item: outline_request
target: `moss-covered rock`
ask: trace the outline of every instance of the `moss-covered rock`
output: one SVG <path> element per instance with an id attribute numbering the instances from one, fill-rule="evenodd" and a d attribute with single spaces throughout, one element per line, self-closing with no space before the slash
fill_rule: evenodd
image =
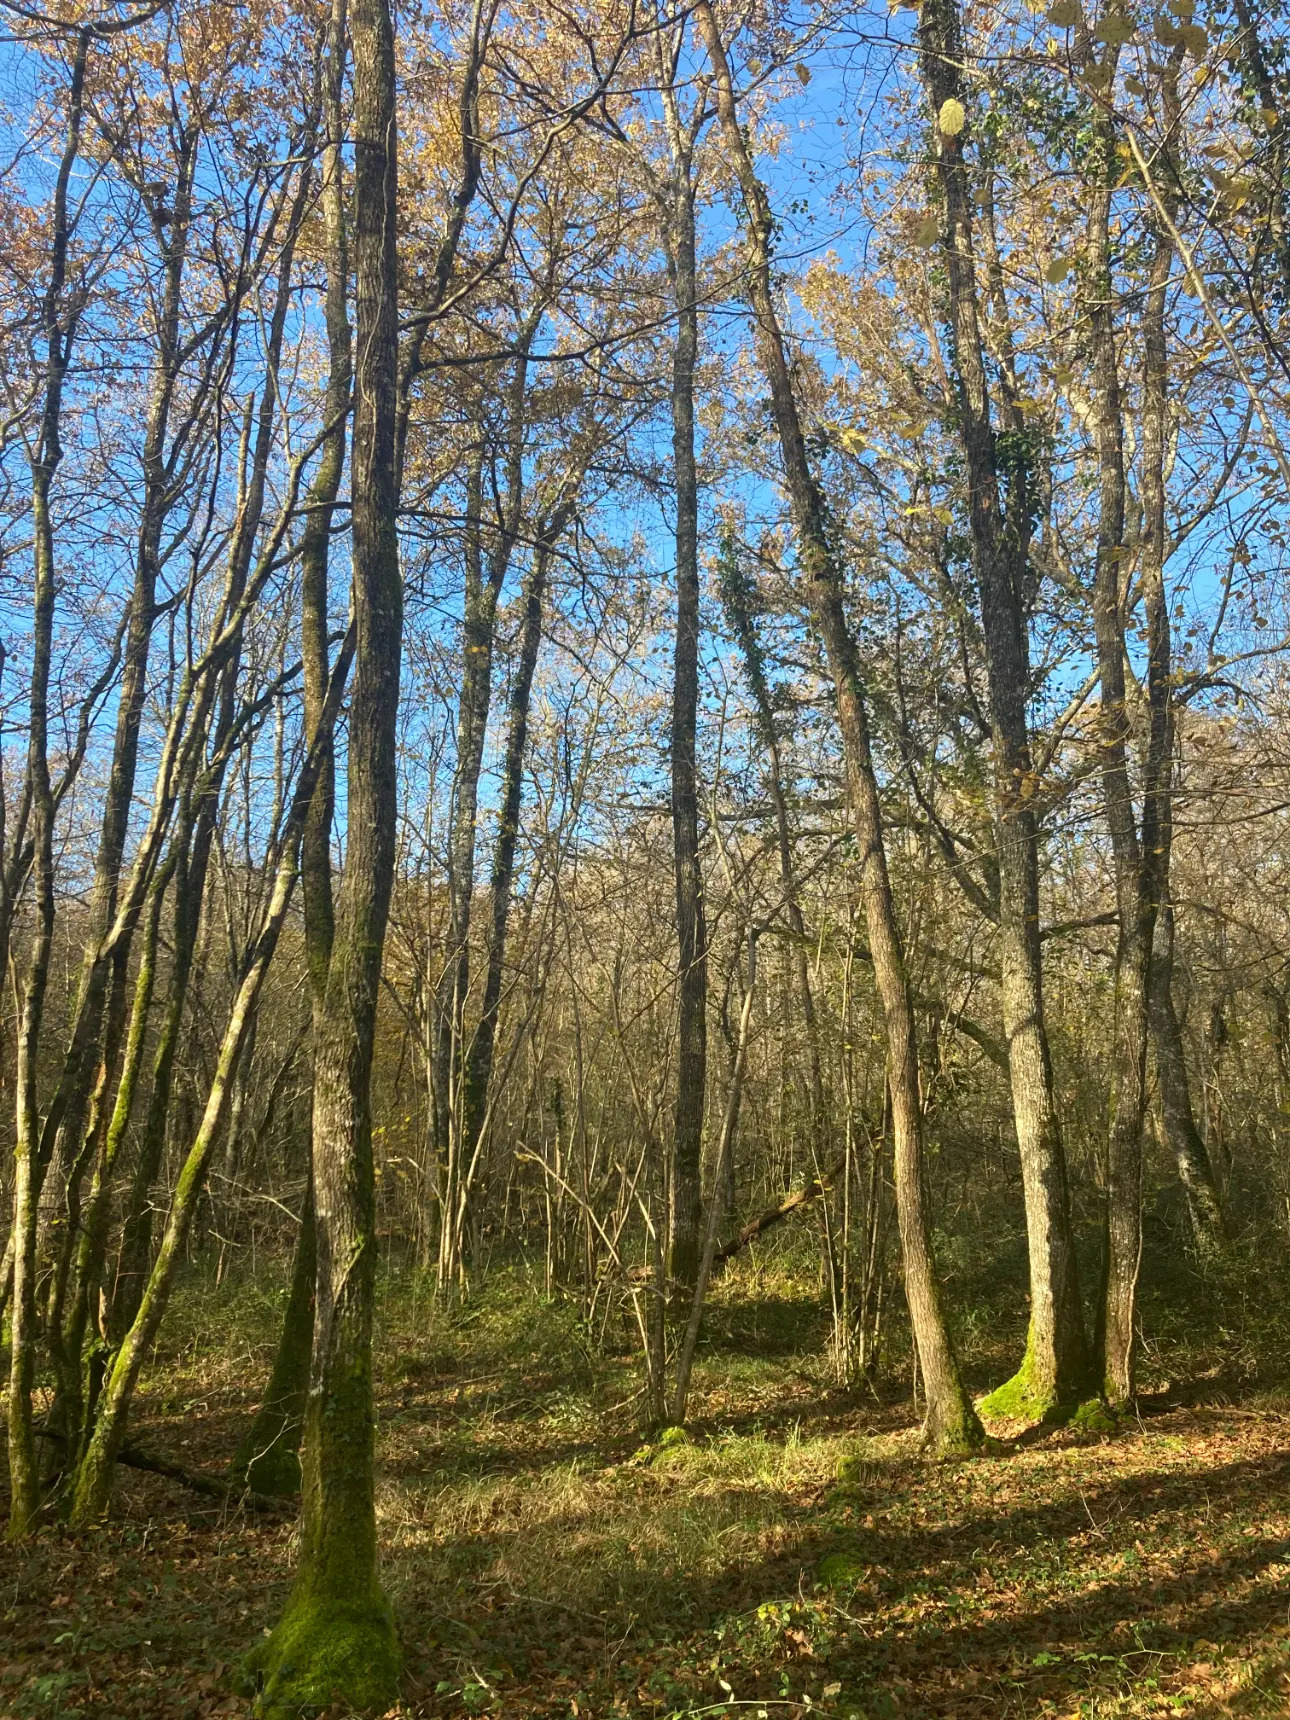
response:
<path id="1" fill-rule="evenodd" d="M 334 1600 L 306 1594 L 294 1594 L 277 1628 L 242 1661 L 237 1682 L 241 1693 L 253 1697 L 256 1720 L 306 1720 L 337 1703 L 348 1712 L 380 1715 L 397 1700 L 400 1659 L 392 1612 L 379 1592 L 360 1599 Z"/>

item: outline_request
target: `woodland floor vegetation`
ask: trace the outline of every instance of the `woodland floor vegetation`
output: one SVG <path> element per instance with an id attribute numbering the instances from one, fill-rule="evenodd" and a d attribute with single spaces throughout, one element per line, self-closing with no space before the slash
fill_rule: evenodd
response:
<path id="1" fill-rule="evenodd" d="M 1003 1442 L 968 1463 L 932 1464 L 919 1454 L 903 1332 L 876 1387 L 838 1388 L 824 1358 L 829 1329 L 814 1253 L 799 1236 L 734 1269 L 715 1292 L 696 1371 L 688 1436 L 641 1443 L 638 1360 L 629 1342 L 590 1342 L 573 1302 L 544 1296 L 539 1276 L 510 1267 L 453 1311 L 436 1304 L 422 1274 L 391 1270 L 378 1286 L 378 1513 L 384 1572 L 406 1658 L 401 1712 L 412 1715 L 686 1716 L 718 1712 L 881 1717 L 1280 1715 L 1290 1700 L 1290 1380 L 1283 1365 L 1290 1300 L 1270 1263 L 1234 1261 L 1223 1286 L 1187 1266 L 1148 1266 L 1142 1297 L 1148 1330 L 1139 1411 L 1111 1436 L 1062 1427 Z M 216 1504 L 165 1478 L 124 1470 L 111 1525 L 76 1535 L 51 1526 L 4 1569 L 0 1711 L 16 1720 L 175 1720 L 243 1712 L 227 1689 L 230 1666 L 278 1615 L 292 1565 L 293 1517 Z M 256 1404 L 247 1384 L 272 1359 L 283 1273 L 269 1260 L 219 1285 L 205 1272 L 182 1283 L 166 1335 L 143 1376 L 136 1429 L 139 1447 L 189 1468 L 220 1473 Z M 954 1278 L 965 1374 L 978 1395 L 1015 1350 L 1019 1284 L 964 1258 Z"/>

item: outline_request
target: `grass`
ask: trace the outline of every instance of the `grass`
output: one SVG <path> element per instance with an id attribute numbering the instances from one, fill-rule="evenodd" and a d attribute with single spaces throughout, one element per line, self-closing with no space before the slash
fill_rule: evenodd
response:
<path id="1" fill-rule="evenodd" d="M 456 1314 L 436 1307 L 416 1278 L 392 1275 L 383 1285 L 378 1373 L 382 1571 L 405 1645 L 403 1715 L 577 1716 L 824 1715 L 878 1720 L 1274 1715 L 1290 1713 L 1290 1400 L 1279 1377 L 1287 1301 L 1270 1266 L 1234 1269 L 1231 1287 L 1146 1284 L 1148 1394 L 1140 1417 L 1117 1432 L 1044 1431 L 965 1464 L 933 1467 L 920 1458 L 900 1354 L 881 1396 L 832 1386 L 823 1363 L 826 1335 L 813 1275 L 795 1271 L 792 1254 L 722 1283 L 697 1372 L 691 1437 L 646 1445 L 636 1427 L 638 1381 L 632 1354 L 589 1344 L 571 1304 L 544 1302 L 521 1272 L 499 1275 Z M 6 1720 L 201 1720 L 245 1711 L 228 1693 L 230 1666 L 277 1619 L 290 1575 L 293 1523 L 221 1512 L 156 1477 L 122 1473 L 114 1523 L 87 1536 L 45 1529 L 30 1552 L 0 1554 L 0 1715 Z M 278 1300 L 255 1284 L 186 1284 L 140 1400 L 138 1441 L 190 1464 L 217 1468 L 234 1448 L 266 1373 Z M 964 1322 L 968 1364 L 979 1392 L 1016 1366 L 1020 1298 L 992 1285 L 1000 1304 Z"/>

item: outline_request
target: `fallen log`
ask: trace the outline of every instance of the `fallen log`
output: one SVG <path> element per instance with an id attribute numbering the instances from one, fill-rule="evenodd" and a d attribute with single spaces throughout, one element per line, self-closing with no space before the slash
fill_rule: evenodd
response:
<path id="1" fill-rule="evenodd" d="M 227 1503 L 231 1501 L 248 1505 L 257 1510 L 282 1512 L 295 1510 L 295 1501 L 287 1496 L 262 1494 L 249 1490 L 235 1482 L 201 1473 L 146 1452 L 127 1442 L 119 1450 L 116 1461 L 124 1466 L 172 1480 L 201 1495 Z M 36 1429 L 37 1437 L 65 1444 L 63 1435 L 48 1429 Z"/>

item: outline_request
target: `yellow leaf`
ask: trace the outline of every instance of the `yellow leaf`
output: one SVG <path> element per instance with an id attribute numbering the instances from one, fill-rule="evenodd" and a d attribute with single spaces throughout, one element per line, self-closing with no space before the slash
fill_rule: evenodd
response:
<path id="1" fill-rule="evenodd" d="M 1055 258 L 1046 268 L 1044 274 L 1045 280 L 1050 284 L 1056 285 L 1063 281 L 1069 273 L 1071 268 L 1071 261 L 1066 258 Z"/>
<path id="2" fill-rule="evenodd" d="M 913 235 L 914 243 L 924 248 L 928 248 L 937 242 L 940 232 L 940 223 L 938 217 L 932 213 L 921 218 L 914 228 Z"/>
<path id="3" fill-rule="evenodd" d="M 1079 22 L 1081 12 L 1078 0 L 1056 0 L 1047 13 L 1048 22 L 1059 28 L 1070 28 Z"/>
<path id="4" fill-rule="evenodd" d="M 959 135 L 963 131 L 966 121 L 966 113 L 963 105 L 958 99 L 951 97 L 942 104 L 938 117 L 938 128 L 942 135 L 951 137 Z"/>
<path id="5" fill-rule="evenodd" d="M 1209 52 L 1209 39 L 1204 27 L 1193 24 L 1186 24 L 1180 26 L 1177 34 L 1183 41 L 1188 52 L 1198 59 L 1204 58 Z"/>
<path id="6" fill-rule="evenodd" d="M 811 80 L 811 71 L 805 64 L 799 63 L 795 67 L 795 73 L 800 83 L 805 87 Z"/>
<path id="7" fill-rule="evenodd" d="M 1102 19 L 1094 33 L 1094 39 L 1109 45 L 1122 45 L 1134 36 L 1134 23 L 1125 13 L 1118 11 L 1111 11 Z"/>

